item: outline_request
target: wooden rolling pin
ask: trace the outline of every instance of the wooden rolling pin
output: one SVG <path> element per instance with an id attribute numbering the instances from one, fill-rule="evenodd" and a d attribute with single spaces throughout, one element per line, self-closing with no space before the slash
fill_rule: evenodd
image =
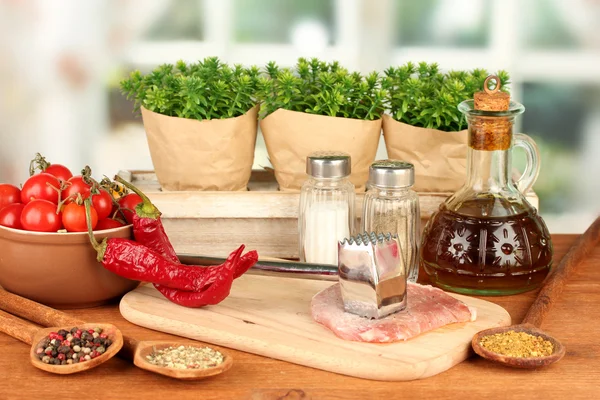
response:
<path id="1" fill-rule="evenodd" d="M 569 277 L 575 269 L 588 255 L 598 244 L 600 240 L 600 215 L 575 242 L 561 261 L 555 271 L 547 279 L 539 293 L 535 301 L 524 318 L 523 323 L 527 323 L 540 327 L 547 313 L 560 296 Z"/>

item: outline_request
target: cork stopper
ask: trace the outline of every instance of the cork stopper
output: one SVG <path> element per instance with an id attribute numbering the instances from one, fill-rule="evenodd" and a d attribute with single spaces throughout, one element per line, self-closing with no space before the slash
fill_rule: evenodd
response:
<path id="1" fill-rule="evenodd" d="M 509 110 L 510 94 L 500 91 L 501 86 L 501 82 L 499 77 L 495 75 L 490 75 L 485 79 L 483 91 L 474 93 L 474 109 L 485 111 L 505 111 Z M 495 85 L 494 89 L 490 89 L 489 86 L 490 81 L 495 81 Z"/>
<path id="2" fill-rule="evenodd" d="M 510 148 L 512 137 L 512 122 L 511 118 L 491 116 L 482 116 L 473 118 L 470 122 L 469 131 L 469 146 L 474 149 L 486 151 L 507 150 Z M 510 94 L 500 91 L 501 82 L 498 76 L 494 75 L 490 75 L 485 79 L 483 91 L 474 93 L 474 109 L 484 111 L 497 112 L 508 111 L 510 102 Z M 493 79 L 495 82 L 494 90 L 489 88 L 489 84 Z"/>

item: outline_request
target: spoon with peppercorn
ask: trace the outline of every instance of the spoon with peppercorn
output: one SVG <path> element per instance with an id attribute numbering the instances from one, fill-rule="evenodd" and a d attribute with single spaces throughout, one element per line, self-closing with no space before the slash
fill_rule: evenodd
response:
<path id="1" fill-rule="evenodd" d="M 578 239 L 561 261 L 553 273 L 546 281 L 521 324 L 512 326 L 488 329 L 477 333 L 472 340 L 472 348 L 478 355 L 489 360 L 509 366 L 523 368 L 536 368 L 546 366 L 558 361 L 565 355 L 565 347 L 556 339 L 539 329 L 545 316 L 562 291 L 567 279 L 575 268 L 595 246 L 600 241 L 600 216 Z"/>
<path id="2" fill-rule="evenodd" d="M 136 366 L 154 373 L 178 379 L 187 380 L 201 379 L 222 373 L 230 369 L 233 364 L 233 357 L 224 350 L 195 345 L 191 350 L 189 345 L 180 350 L 182 343 L 175 341 L 139 341 L 130 336 L 118 334 L 121 341 L 119 356 L 127 360 L 133 361 Z M 11 313 L 7 314 L 0 311 L 0 330 L 16 338 L 13 334 L 3 329 L 4 323 L 1 317 L 7 315 L 13 319 L 15 315 L 43 326 L 67 325 L 81 327 L 103 326 L 99 324 L 87 324 L 75 317 L 33 301 L 0 289 L 0 309 Z M 28 339 L 30 335 L 16 337 L 28 343 L 33 343 Z M 52 331 L 58 333 L 54 327 Z M 32 329 L 38 329 L 36 325 Z M 182 363 L 182 359 L 188 363 Z M 14 329 L 18 331 L 23 329 Z"/>
<path id="3" fill-rule="evenodd" d="M 100 365 L 118 353 L 123 344 L 123 338 L 121 332 L 113 324 L 87 323 L 68 329 L 56 328 L 42 328 L 0 310 L 0 331 L 25 343 L 31 345 L 30 358 L 31 362 L 34 366 L 47 372 L 64 375 L 82 372 Z"/>

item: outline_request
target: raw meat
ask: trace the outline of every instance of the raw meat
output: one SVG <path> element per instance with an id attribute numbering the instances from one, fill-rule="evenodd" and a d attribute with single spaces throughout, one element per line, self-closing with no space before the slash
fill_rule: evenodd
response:
<path id="1" fill-rule="evenodd" d="M 367 319 L 344 311 L 339 284 L 335 284 L 315 295 L 311 302 L 311 312 L 315 321 L 327 327 L 337 336 L 345 340 L 382 343 L 406 340 L 423 333 L 451 323 L 475 321 L 477 310 L 450 296 L 438 288 L 416 284 L 409 283 L 407 289 L 408 302 L 405 310 L 380 319 Z"/>

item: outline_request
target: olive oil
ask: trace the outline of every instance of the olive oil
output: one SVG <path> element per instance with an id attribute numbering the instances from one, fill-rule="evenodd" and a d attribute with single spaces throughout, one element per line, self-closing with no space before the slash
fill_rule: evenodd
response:
<path id="1" fill-rule="evenodd" d="M 469 294 L 488 295 L 507 295 L 533 290 L 541 284 L 550 271 L 552 264 L 552 247 L 549 233 L 544 223 L 534 209 L 507 216 L 491 217 L 482 216 L 482 211 L 491 208 L 488 200 L 471 200 L 464 203 L 458 212 L 450 211 L 443 204 L 439 211 L 428 223 L 424 232 L 420 250 L 420 262 L 433 284 L 452 291 Z"/>

